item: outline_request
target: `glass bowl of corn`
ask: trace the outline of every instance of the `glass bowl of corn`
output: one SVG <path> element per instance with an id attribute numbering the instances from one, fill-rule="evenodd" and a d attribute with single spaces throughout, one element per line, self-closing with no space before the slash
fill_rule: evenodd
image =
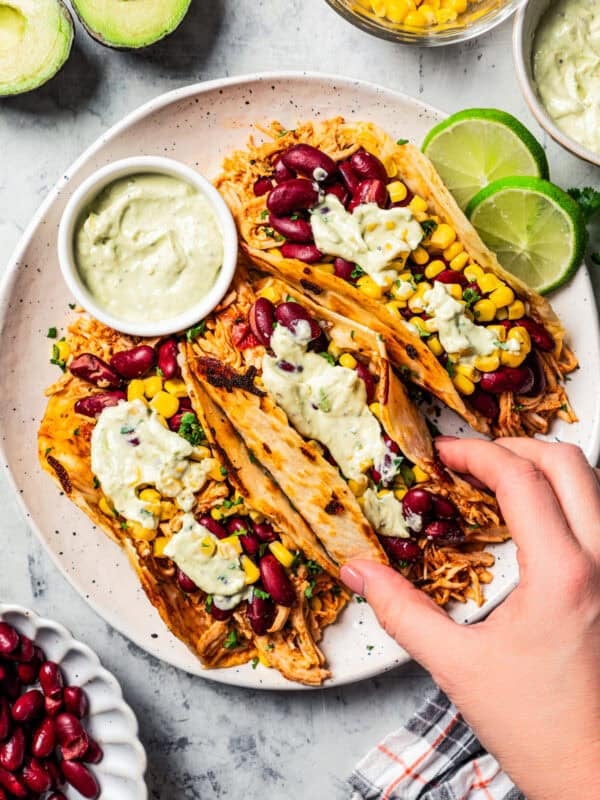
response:
<path id="1" fill-rule="evenodd" d="M 343 17 L 361 29 L 378 37 L 398 42 L 423 46 L 439 46 L 468 40 L 484 33 L 504 21 L 527 0 L 325 0 L 329 5 Z"/>

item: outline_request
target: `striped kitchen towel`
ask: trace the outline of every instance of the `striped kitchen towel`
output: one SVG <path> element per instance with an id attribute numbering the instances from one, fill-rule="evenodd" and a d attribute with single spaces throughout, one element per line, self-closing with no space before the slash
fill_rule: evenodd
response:
<path id="1" fill-rule="evenodd" d="M 485 751 L 456 708 L 442 691 L 438 690 L 414 715 L 403 728 L 389 735 L 358 764 L 349 781 L 353 791 L 352 800 L 526 800 L 495 759 Z"/>

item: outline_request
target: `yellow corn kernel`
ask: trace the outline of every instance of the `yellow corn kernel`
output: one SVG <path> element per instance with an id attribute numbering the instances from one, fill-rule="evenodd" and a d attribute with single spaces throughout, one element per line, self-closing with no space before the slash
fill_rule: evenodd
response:
<path id="1" fill-rule="evenodd" d="M 445 223 L 441 223 L 432 233 L 429 240 L 431 247 L 443 251 L 450 247 L 456 240 L 456 231 L 449 225 Z"/>
<path id="2" fill-rule="evenodd" d="M 258 659 L 261 665 L 267 668 L 270 668 L 271 666 L 267 656 L 266 655 L 263 651 L 258 651 Z"/>
<path id="3" fill-rule="evenodd" d="M 477 356 L 474 360 L 474 367 L 481 372 L 494 372 L 500 367 L 500 355 L 498 351 L 496 351 L 488 355 Z"/>
<path id="4" fill-rule="evenodd" d="M 455 11 L 459 14 L 463 13 L 467 10 L 468 0 L 452 0 L 452 6 Z"/>
<path id="5" fill-rule="evenodd" d="M 157 421 L 165 428 L 168 429 L 168 424 L 165 418 L 159 413 L 157 413 L 156 416 Z"/>
<path id="6" fill-rule="evenodd" d="M 515 352 L 511 351 L 504 351 L 504 349 L 501 353 L 501 362 L 503 366 L 515 367 L 519 367 L 523 362 L 527 356 L 527 353 L 519 351 Z"/>
<path id="7" fill-rule="evenodd" d="M 469 264 L 464 270 L 464 274 L 469 282 L 474 282 L 478 280 L 484 274 L 484 270 L 479 266 L 475 264 Z"/>
<path id="8" fill-rule="evenodd" d="M 348 486 L 351 492 L 357 497 L 359 497 L 363 495 L 367 487 L 367 480 L 360 481 L 352 479 L 348 479 Z"/>
<path id="9" fill-rule="evenodd" d="M 314 268 L 322 272 L 329 274 L 335 274 L 335 269 L 333 263 L 329 262 L 321 262 L 313 264 Z"/>
<path id="10" fill-rule="evenodd" d="M 450 284 L 447 284 L 447 292 L 456 300 L 462 300 L 463 296 L 463 290 L 460 284 L 454 283 Z"/>
<path id="11" fill-rule="evenodd" d="M 418 246 L 411 254 L 411 258 L 416 265 L 422 266 L 428 263 L 430 257 L 426 250 L 422 247 Z"/>
<path id="12" fill-rule="evenodd" d="M 217 482 L 222 482 L 226 480 L 227 474 L 226 472 L 222 471 L 221 466 L 216 460 L 215 463 L 208 472 L 208 477 Z"/>
<path id="13" fill-rule="evenodd" d="M 527 355 L 531 351 L 532 345 L 530 335 L 527 329 L 521 326 L 516 326 L 508 331 L 507 341 L 515 340 L 519 342 L 522 350 L 526 351 Z"/>
<path id="14" fill-rule="evenodd" d="M 408 206 L 413 213 L 424 213 L 427 209 L 427 202 L 423 198 L 416 194 L 411 200 Z"/>
<path id="15" fill-rule="evenodd" d="M 468 262 L 469 258 L 468 254 L 465 252 L 461 252 L 449 261 L 449 268 L 455 271 L 460 271 L 464 269 Z"/>
<path id="16" fill-rule="evenodd" d="M 182 380 L 178 379 L 174 379 L 170 380 L 165 380 L 164 385 L 164 390 L 168 393 L 178 398 L 182 398 L 187 396 L 187 389 L 185 384 Z"/>
<path id="17" fill-rule="evenodd" d="M 497 309 L 510 306 L 513 302 L 515 298 L 513 290 L 508 285 L 501 285 L 490 293 L 489 298 L 495 305 Z"/>
<path id="18" fill-rule="evenodd" d="M 278 248 L 270 248 L 270 249 L 266 251 L 271 255 L 278 258 L 282 258 L 282 254 L 280 249 Z"/>
<path id="19" fill-rule="evenodd" d="M 267 285 L 258 292 L 256 296 L 270 300 L 272 303 L 277 304 L 280 300 L 280 294 L 272 285 Z"/>
<path id="20" fill-rule="evenodd" d="M 414 316 L 410 318 L 409 323 L 410 324 L 416 327 L 420 335 L 426 336 L 429 332 L 426 321 L 421 318 L 422 317 Z"/>
<path id="21" fill-rule="evenodd" d="M 115 516 L 114 510 L 109 503 L 106 497 L 102 496 L 98 504 L 100 509 L 105 515 L 110 516 Z"/>
<path id="22" fill-rule="evenodd" d="M 482 293 L 486 294 L 492 292 L 500 286 L 502 285 L 501 281 L 492 273 L 487 272 L 480 276 L 477 280 L 478 285 Z"/>
<path id="23" fill-rule="evenodd" d="M 150 403 L 151 408 L 167 419 L 175 415 L 179 408 L 179 400 L 174 396 L 164 391 L 160 391 L 154 395 Z"/>
<path id="24" fill-rule="evenodd" d="M 357 365 L 356 359 L 349 353 L 345 353 L 339 357 L 339 363 L 340 365 L 349 369 L 355 369 Z"/>
<path id="25" fill-rule="evenodd" d="M 275 557 L 283 566 L 288 568 L 291 567 L 295 557 L 293 553 L 289 550 L 279 541 L 273 541 L 268 545 L 271 552 Z"/>
<path id="26" fill-rule="evenodd" d="M 229 546 L 234 549 L 236 553 L 241 554 L 243 549 L 240 541 L 239 536 L 229 536 L 222 539 L 218 542 L 219 547 L 223 547 L 227 548 Z"/>
<path id="27" fill-rule="evenodd" d="M 415 6 L 414 0 L 388 0 L 387 5 L 387 16 L 392 22 L 399 23 L 403 23 L 409 11 L 414 10 Z"/>
<path id="28" fill-rule="evenodd" d="M 508 319 L 508 312 L 506 308 L 501 308 L 497 310 L 496 317 L 497 320 L 502 321 Z"/>
<path id="29" fill-rule="evenodd" d="M 459 254 L 463 252 L 464 248 L 461 242 L 456 241 L 443 251 L 443 256 L 446 261 L 449 262 Z"/>
<path id="30" fill-rule="evenodd" d="M 471 395 L 475 390 L 475 384 L 470 379 L 465 376 L 460 374 L 456 374 L 452 379 L 455 386 L 460 393 L 464 395 Z"/>
<path id="31" fill-rule="evenodd" d="M 318 612 L 322 610 L 323 605 L 321 599 L 316 596 L 311 598 L 310 603 L 311 610 L 314 612 Z"/>
<path id="32" fill-rule="evenodd" d="M 250 585 L 256 583 L 260 577 L 260 571 L 256 564 L 246 555 L 242 555 L 240 560 L 245 577 L 245 584 Z"/>
<path id="33" fill-rule="evenodd" d="M 155 489 L 147 488 L 142 490 L 139 494 L 139 499 L 147 503 L 160 503 L 161 499 L 160 493 Z"/>
<path id="34" fill-rule="evenodd" d="M 167 557 L 164 552 L 165 548 L 169 542 L 171 537 L 166 536 L 162 536 L 155 539 L 153 543 L 153 555 L 158 558 L 163 558 Z"/>
<path id="35" fill-rule="evenodd" d="M 362 473 L 364 473 L 371 469 L 373 467 L 374 463 L 372 459 L 366 459 L 360 463 L 359 468 Z"/>
<path id="36" fill-rule="evenodd" d="M 402 277 L 391 286 L 390 293 L 395 300 L 402 301 L 408 300 L 415 292 L 415 288 L 412 282 L 412 274 L 410 279 L 402 279 Z"/>
<path id="37" fill-rule="evenodd" d="M 419 5 L 419 11 L 425 18 L 428 25 L 433 25 L 435 22 L 435 12 L 432 6 L 428 3 L 423 3 Z"/>
<path id="38" fill-rule="evenodd" d="M 379 402 L 374 402 L 369 405 L 369 409 L 374 416 L 378 419 L 380 419 L 381 413 L 381 406 Z"/>
<path id="39" fill-rule="evenodd" d="M 379 17 L 386 17 L 386 0 L 371 0 L 371 7 L 375 15 Z"/>
<path id="40" fill-rule="evenodd" d="M 145 382 L 140 379 L 133 379 L 127 387 L 127 400 L 130 402 L 143 398 L 145 394 Z"/>
<path id="41" fill-rule="evenodd" d="M 407 194 L 407 189 L 405 185 L 400 181 L 394 181 L 389 183 L 387 187 L 388 192 L 391 202 L 402 202 L 406 198 Z"/>
<path id="42" fill-rule="evenodd" d="M 506 332 L 507 334 L 506 328 L 502 325 L 488 325 L 487 329 L 493 333 L 499 342 L 504 342 L 506 339 Z"/>
<path id="43" fill-rule="evenodd" d="M 448 8 L 441 8 L 436 11 L 436 21 L 438 25 L 444 25 L 448 23 L 456 21 L 456 12 Z"/>
<path id="44" fill-rule="evenodd" d="M 146 396 L 150 399 L 160 392 L 163 388 L 163 382 L 160 376 L 157 375 L 144 379 L 144 392 Z"/>
<path id="45" fill-rule="evenodd" d="M 416 483 L 422 483 L 426 482 L 431 479 L 428 473 L 427 473 L 417 465 L 414 465 L 412 469 L 413 470 L 414 478 Z"/>
<path id="46" fill-rule="evenodd" d="M 249 510 L 249 515 L 252 521 L 256 524 L 260 524 L 265 521 L 265 515 L 255 510 L 251 510 L 250 512 Z"/>
<path id="47" fill-rule="evenodd" d="M 437 259 L 430 262 L 426 267 L 424 271 L 425 277 L 429 279 L 433 279 L 443 271 L 446 269 L 446 264 L 441 260 Z"/>
<path id="48" fill-rule="evenodd" d="M 454 368 L 454 373 L 457 375 L 462 375 L 466 377 L 470 380 L 474 382 L 478 381 L 480 379 L 480 375 L 477 368 L 472 365 L 464 363 L 457 363 Z"/>
<path id="49" fill-rule="evenodd" d="M 199 461 L 211 457 L 212 453 L 209 447 L 203 446 L 195 446 L 191 458 Z"/>
<path id="50" fill-rule="evenodd" d="M 399 501 L 403 501 L 402 500 L 406 494 L 407 494 L 408 490 L 405 486 L 401 488 L 395 489 L 393 493 L 395 498 Z"/>
<path id="51" fill-rule="evenodd" d="M 438 336 L 430 336 L 427 340 L 427 344 L 430 349 L 435 356 L 441 356 L 444 351 L 439 339 Z"/>
<path id="52" fill-rule="evenodd" d="M 508 307 L 508 320 L 514 320 L 521 319 L 526 313 L 525 305 L 522 300 L 516 299 Z"/>
<path id="53" fill-rule="evenodd" d="M 216 544 L 215 540 L 212 536 L 208 536 L 203 537 L 200 543 L 200 553 L 207 558 L 211 558 L 214 554 L 216 550 Z"/>
<path id="54" fill-rule="evenodd" d="M 210 514 L 211 518 L 217 521 L 223 520 L 224 516 L 224 515 L 221 508 L 215 507 L 213 507 L 210 512 Z"/>
<path id="55" fill-rule="evenodd" d="M 496 307 L 491 300 L 485 298 L 476 302 L 473 306 L 473 311 L 476 321 L 481 322 L 488 322 L 494 319 L 496 312 Z"/>
<path id="56" fill-rule="evenodd" d="M 390 157 L 384 161 L 384 165 L 389 178 L 393 178 L 397 176 L 398 172 L 398 167 L 394 157 Z"/>
<path id="57" fill-rule="evenodd" d="M 401 316 L 401 309 L 405 308 L 407 305 L 406 301 L 402 300 L 394 300 L 385 304 L 386 309 L 395 316 Z"/>
<path id="58" fill-rule="evenodd" d="M 70 354 L 71 350 L 69 343 L 64 340 L 60 340 L 52 345 L 52 358 L 57 360 L 66 362 Z"/>
<path id="59" fill-rule="evenodd" d="M 146 528 L 136 522 L 129 521 L 127 525 L 127 530 L 135 540 L 151 542 L 157 537 L 157 529 Z"/>
<path id="60" fill-rule="evenodd" d="M 336 359 L 339 358 L 342 353 L 341 349 L 338 346 L 333 340 L 331 340 L 326 351 Z"/>
<path id="61" fill-rule="evenodd" d="M 383 288 L 376 283 L 369 275 L 364 275 L 357 280 L 357 288 L 367 296 L 373 299 L 378 300 L 383 297 Z"/>
<path id="62" fill-rule="evenodd" d="M 160 509 L 160 520 L 165 521 L 172 518 L 175 513 L 175 506 L 173 502 L 169 501 L 162 501 Z"/>
<path id="63" fill-rule="evenodd" d="M 387 490 L 383 489 L 384 490 L 380 490 L 377 492 L 377 496 L 380 500 L 391 494 L 391 490 Z"/>
<path id="64" fill-rule="evenodd" d="M 419 10 L 417 10 L 408 13 L 404 20 L 404 24 L 408 27 L 422 28 L 427 27 L 428 23 L 426 15 L 421 14 Z"/>

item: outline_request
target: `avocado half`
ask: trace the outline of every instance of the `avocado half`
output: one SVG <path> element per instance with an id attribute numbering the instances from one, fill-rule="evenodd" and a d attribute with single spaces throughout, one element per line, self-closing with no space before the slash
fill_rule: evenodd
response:
<path id="1" fill-rule="evenodd" d="M 0 96 L 20 94 L 37 88 L 52 78 L 61 68 L 69 56 L 74 36 L 74 29 L 71 16 L 65 5 L 59 0 L 0 0 Z"/>
<path id="2" fill-rule="evenodd" d="M 142 48 L 152 44 L 171 33 L 178 27 L 188 11 L 191 0 L 72 0 L 73 9 L 90 35 L 103 44 L 111 47 L 133 49 Z"/>

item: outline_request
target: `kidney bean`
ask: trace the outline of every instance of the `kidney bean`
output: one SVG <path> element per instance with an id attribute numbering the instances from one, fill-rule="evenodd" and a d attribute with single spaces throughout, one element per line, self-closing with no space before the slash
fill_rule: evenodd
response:
<path id="1" fill-rule="evenodd" d="M 292 219 L 288 217 L 277 217 L 270 213 L 269 218 L 269 223 L 274 230 L 286 237 L 289 241 L 303 243 L 311 242 L 313 239 L 312 229 L 309 223 L 303 219 Z"/>
<path id="2" fill-rule="evenodd" d="M 13 703 L 12 710 L 12 716 L 15 721 L 23 722 L 27 722 L 40 716 L 44 708 L 44 696 L 38 689 L 33 689 L 24 693 Z"/>
<path id="3" fill-rule="evenodd" d="M 392 561 L 407 561 L 411 562 L 419 559 L 422 554 L 421 550 L 416 542 L 410 538 L 406 538 L 382 536 L 380 539 L 384 549 Z"/>
<path id="4" fill-rule="evenodd" d="M 19 638 L 19 643 L 17 648 L 10 653 L 4 655 L 5 658 L 19 663 L 28 663 L 32 662 L 35 656 L 35 646 L 31 640 L 26 636 L 21 634 Z"/>
<path id="5" fill-rule="evenodd" d="M 177 580 L 178 584 L 182 591 L 186 593 L 190 593 L 194 592 L 198 590 L 197 586 L 192 579 L 187 576 L 182 570 L 178 569 L 177 572 Z"/>
<path id="6" fill-rule="evenodd" d="M 274 622 L 276 611 L 275 605 L 270 598 L 259 598 L 253 593 L 251 599 L 248 601 L 246 614 L 252 630 L 258 635 L 265 635 Z"/>
<path id="7" fill-rule="evenodd" d="M 180 376 L 180 370 L 177 359 L 178 353 L 178 345 L 176 339 L 169 339 L 158 345 L 157 360 L 157 365 L 165 379 L 171 379 Z"/>
<path id="8" fill-rule="evenodd" d="M 249 313 L 249 320 L 251 329 L 255 336 L 263 346 L 268 347 L 269 345 L 275 321 L 275 308 L 272 302 L 265 298 L 259 298 L 252 306 Z"/>
<path id="9" fill-rule="evenodd" d="M 494 394 L 498 394 L 504 392 L 512 392 L 516 394 L 522 394 L 530 391 L 534 384 L 534 374 L 532 370 L 529 366 L 522 366 L 518 367 L 502 367 L 491 373 L 482 373 L 481 379 L 479 385 L 482 390 Z"/>
<path id="10" fill-rule="evenodd" d="M 253 191 L 255 196 L 262 196 L 268 193 L 272 188 L 272 182 L 270 178 L 263 176 L 258 178 L 255 182 L 253 186 Z"/>
<path id="11" fill-rule="evenodd" d="M 397 443 L 393 440 L 386 434 L 384 434 L 383 437 L 384 442 L 388 450 L 389 450 L 396 455 L 400 454 L 400 449 Z"/>
<path id="12" fill-rule="evenodd" d="M 184 396 L 186 397 L 179 398 L 179 401 L 180 409 L 185 410 L 192 410 L 192 406 L 190 398 L 188 396 Z"/>
<path id="13" fill-rule="evenodd" d="M 350 163 L 356 175 L 362 180 L 369 179 L 376 179 L 384 183 L 388 183 L 388 176 L 384 165 L 377 157 L 361 148 L 352 155 L 350 159 Z"/>
<path id="14" fill-rule="evenodd" d="M 421 531 L 428 516 L 430 515 L 433 505 L 432 495 L 423 489 L 417 487 L 409 490 L 402 500 L 403 514 L 411 530 L 417 533 Z"/>
<path id="15" fill-rule="evenodd" d="M 515 321 L 516 325 L 524 327 L 529 333 L 532 343 L 540 350 L 548 352 L 554 350 L 555 346 L 554 339 L 544 326 L 530 318 L 526 317 Z"/>
<path id="16" fill-rule="evenodd" d="M 296 597 L 294 588 L 283 567 L 271 553 L 267 553 L 260 560 L 259 564 L 262 582 L 275 603 L 288 607 L 294 604 Z"/>
<path id="17" fill-rule="evenodd" d="M 8 800 L 8 796 L 2 788 L 0 786 L 0 800 Z"/>
<path id="18" fill-rule="evenodd" d="M 367 367 L 362 362 L 358 362 L 355 370 L 363 381 L 365 385 L 367 398 L 367 403 L 370 404 L 375 400 L 375 381 L 374 377 Z"/>
<path id="19" fill-rule="evenodd" d="M 267 198 L 267 206 L 268 210 L 277 216 L 282 217 L 299 210 L 311 208 L 318 203 L 318 192 L 310 181 L 303 179 L 294 178 L 278 185 L 270 192 Z"/>
<path id="20" fill-rule="evenodd" d="M 22 781 L 21 779 L 0 766 L 0 786 L 7 790 L 12 797 L 21 798 L 28 798 L 28 789 Z"/>
<path id="21" fill-rule="evenodd" d="M 118 389 L 122 383 L 121 377 L 105 361 L 91 353 L 84 353 L 73 360 L 69 366 L 70 372 L 74 375 L 93 384 L 99 388 L 110 389 Z"/>
<path id="22" fill-rule="evenodd" d="M 183 409 L 167 420 L 168 425 L 170 430 L 178 434 L 182 419 L 186 414 L 193 413 L 188 409 Z"/>
<path id="23" fill-rule="evenodd" d="M 12 727 L 12 723 L 9 704 L 7 698 L 3 696 L 0 696 L 0 742 L 4 741 L 9 735 Z"/>
<path id="24" fill-rule="evenodd" d="M 348 207 L 349 211 L 353 211 L 358 205 L 371 203 L 375 203 L 381 208 L 386 208 L 388 200 L 388 194 L 385 185 L 382 181 L 375 179 L 368 179 L 360 182 L 356 190 L 352 196 L 352 199 Z"/>
<path id="25" fill-rule="evenodd" d="M 29 685 L 35 682 L 37 675 L 37 669 L 35 663 L 19 663 L 17 666 L 17 674 L 21 682 L 25 685 Z"/>
<path id="26" fill-rule="evenodd" d="M 65 760 L 61 762 L 60 768 L 67 782 L 71 784 L 79 793 L 90 800 L 94 800 L 98 797 L 100 789 L 96 780 L 92 773 L 83 764 L 73 761 Z"/>
<path id="27" fill-rule="evenodd" d="M 525 361 L 525 365 L 529 367 L 532 370 L 534 377 L 533 385 L 529 391 L 522 393 L 528 397 L 536 397 L 540 395 L 545 391 L 547 383 L 545 374 L 539 359 L 533 352 Z"/>
<path id="28" fill-rule="evenodd" d="M 355 264 L 340 257 L 334 259 L 334 269 L 335 275 L 346 280 L 354 283 L 357 280 L 352 275 L 355 269 Z"/>
<path id="29" fill-rule="evenodd" d="M 283 183 L 292 179 L 295 178 L 295 173 L 286 166 L 281 156 L 279 154 L 273 163 L 273 173 L 275 181 L 278 184 Z"/>
<path id="30" fill-rule="evenodd" d="M 446 284 L 459 284 L 463 289 L 467 288 L 468 280 L 463 273 L 448 269 L 435 276 L 433 280 Z"/>
<path id="31" fill-rule="evenodd" d="M 307 323 L 310 327 L 311 338 L 315 339 L 320 336 L 321 330 L 317 322 L 312 317 L 306 309 L 298 303 L 292 301 L 282 303 L 275 309 L 275 315 L 278 322 L 294 333 L 300 320 Z"/>
<path id="32" fill-rule="evenodd" d="M 13 665 L 9 664 L 4 664 L 5 674 L 2 683 L 2 688 L 6 696 L 12 700 L 16 699 L 20 694 L 22 686 L 15 668 Z"/>
<path id="33" fill-rule="evenodd" d="M 461 529 L 456 523 L 449 520 L 437 520 L 428 524 L 425 530 L 425 534 L 429 540 L 437 539 L 442 540 L 446 543 L 458 543 L 464 539 L 464 535 Z"/>
<path id="34" fill-rule="evenodd" d="M 14 773 L 21 765 L 25 756 L 26 741 L 24 732 L 22 726 L 17 726 L 12 734 L 0 747 L 0 766 Z"/>
<path id="35" fill-rule="evenodd" d="M 87 763 L 97 764 L 101 762 L 103 758 L 103 751 L 99 744 L 93 739 L 89 736 L 89 743 L 88 748 L 84 756 L 83 760 Z"/>
<path id="36" fill-rule="evenodd" d="M 48 800 L 67 800 L 66 796 L 60 791 L 56 791 L 51 794 L 47 799 Z"/>
<path id="37" fill-rule="evenodd" d="M 56 744 L 56 733 L 54 720 L 50 717 L 46 717 L 34 732 L 31 742 L 31 752 L 38 758 L 45 758 L 51 755 Z"/>
<path id="38" fill-rule="evenodd" d="M 233 609 L 221 609 L 217 606 L 213 602 L 210 608 L 210 612 L 213 618 L 219 621 L 226 621 L 231 617 L 233 613 Z"/>
<path id="39" fill-rule="evenodd" d="M 280 156 L 286 167 L 307 178 L 320 182 L 329 178 L 335 173 L 337 168 L 335 163 L 330 157 L 320 150 L 308 144 L 298 144 L 291 147 Z"/>
<path id="40" fill-rule="evenodd" d="M 457 509 L 453 502 L 449 499 L 440 495 L 432 495 L 433 507 L 433 513 L 436 518 L 441 519 L 454 519 L 457 517 L 458 513 Z"/>
<path id="41" fill-rule="evenodd" d="M 214 519 L 209 515 L 203 515 L 198 518 L 198 522 L 206 528 L 211 533 L 220 539 L 226 538 L 228 534 L 224 526 Z"/>
<path id="42" fill-rule="evenodd" d="M 267 522 L 263 522 L 261 523 L 256 523 L 254 526 L 254 532 L 260 541 L 264 543 L 268 543 L 276 540 L 277 536 L 271 524 Z"/>
<path id="43" fill-rule="evenodd" d="M 88 697 L 82 688 L 78 686 L 66 686 L 63 693 L 65 710 L 69 713 L 81 719 L 88 713 L 89 706 Z"/>
<path id="44" fill-rule="evenodd" d="M 57 762 L 53 756 L 52 758 L 44 759 L 42 763 L 51 780 L 51 788 L 57 788 L 63 781 Z M 65 797 L 59 792 L 58 794 L 60 798 Z M 52 800 L 53 795 L 46 800 Z"/>
<path id="45" fill-rule="evenodd" d="M 18 633 L 13 626 L 5 622 L 0 622 L 0 654 L 4 655 L 14 652 L 18 646 L 20 637 Z"/>
<path id="46" fill-rule="evenodd" d="M 40 685 L 45 696 L 57 699 L 61 695 L 64 683 L 62 673 L 59 666 L 54 662 L 50 661 L 46 661 L 40 666 L 39 675 Z"/>
<path id="47" fill-rule="evenodd" d="M 36 758 L 28 758 L 21 773 L 23 781 L 28 788 L 34 792 L 43 793 L 47 791 L 51 788 L 52 782 L 51 777 Z"/>
<path id="48" fill-rule="evenodd" d="M 94 394 L 77 400 L 74 406 L 75 412 L 93 418 L 99 416 L 104 409 L 109 407 L 116 406 L 120 401 L 128 399 L 123 391 L 113 391 Z"/>
<path id="49" fill-rule="evenodd" d="M 234 517 L 229 519 L 227 526 L 228 535 L 239 535 L 240 542 L 245 552 L 250 555 L 254 555 L 259 552 L 260 545 L 260 541 L 253 532 L 252 527 L 249 521 L 241 517 Z M 244 533 L 240 532 L 247 531 Z"/>
<path id="50" fill-rule="evenodd" d="M 342 183 L 336 182 L 326 187 L 326 194 L 332 194 L 346 207 L 348 202 L 350 198 L 350 194 Z"/>
<path id="51" fill-rule="evenodd" d="M 321 261 L 323 257 L 323 255 L 314 244 L 307 244 L 289 243 L 285 242 L 281 247 L 281 252 L 284 257 L 287 258 L 297 259 L 305 263 L 315 263 Z"/>
<path id="52" fill-rule="evenodd" d="M 54 722 L 57 739 L 61 747 L 63 758 L 69 760 L 82 758 L 88 748 L 89 740 L 87 733 L 75 715 L 67 712 L 62 712 L 56 717 Z"/>
<path id="53" fill-rule="evenodd" d="M 61 693 L 60 697 L 55 698 L 45 697 L 44 703 L 46 714 L 52 717 L 56 716 L 63 708 L 63 698 Z"/>
<path id="54" fill-rule="evenodd" d="M 110 366 L 121 376 L 126 379 L 133 379 L 141 377 L 149 371 L 155 364 L 156 356 L 154 348 L 147 345 L 141 345 L 130 349 L 116 353 L 110 359 Z"/>
<path id="55" fill-rule="evenodd" d="M 344 161 L 338 165 L 338 169 L 343 181 L 351 195 L 356 191 L 360 180 L 352 167 L 350 161 Z"/>
<path id="56" fill-rule="evenodd" d="M 495 421 L 499 415 L 499 406 L 497 401 L 494 396 L 484 391 L 477 387 L 472 395 L 469 396 L 468 400 L 471 406 L 491 422 Z"/>

